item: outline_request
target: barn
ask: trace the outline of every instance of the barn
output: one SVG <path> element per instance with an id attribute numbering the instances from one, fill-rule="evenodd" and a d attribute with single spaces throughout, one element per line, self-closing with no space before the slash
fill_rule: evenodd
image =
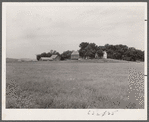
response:
<path id="1" fill-rule="evenodd" d="M 41 57 L 40 60 L 43 61 L 56 61 L 60 60 L 60 56 L 56 55 L 52 55 L 51 57 Z"/>
<path id="2" fill-rule="evenodd" d="M 79 58 L 79 52 L 77 51 L 73 51 L 71 55 L 71 59 L 74 60 L 78 60 Z"/>

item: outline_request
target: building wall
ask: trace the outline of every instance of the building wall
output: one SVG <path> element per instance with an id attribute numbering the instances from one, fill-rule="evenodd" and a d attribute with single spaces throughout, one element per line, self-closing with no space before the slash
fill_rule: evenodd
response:
<path id="1" fill-rule="evenodd" d="M 40 59 L 40 61 L 49 61 L 51 59 Z"/>
<path id="2" fill-rule="evenodd" d="M 55 61 L 60 60 L 61 57 L 59 56 L 57 56 L 54 58 L 55 57 L 51 58 L 52 57 L 46 58 L 40 58 L 40 61 L 50 61 L 57 60 Z"/>
<path id="3" fill-rule="evenodd" d="M 74 60 L 78 60 L 79 59 L 79 55 L 71 55 L 71 59 Z"/>
<path id="4" fill-rule="evenodd" d="M 107 59 L 107 54 L 108 53 L 104 52 L 103 57 L 105 59 Z"/>

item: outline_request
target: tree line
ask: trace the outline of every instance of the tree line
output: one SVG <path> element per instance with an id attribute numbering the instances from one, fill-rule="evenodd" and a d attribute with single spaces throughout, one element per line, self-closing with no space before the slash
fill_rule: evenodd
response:
<path id="1" fill-rule="evenodd" d="M 106 51 L 107 53 L 107 58 L 123 60 L 131 61 L 135 61 L 139 60 L 140 61 L 144 61 L 144 51 L 139 50 L 134 48 L 135 47 L 129 47 L 125 45 L 120 44 L 118 45 L 114 45 L 106 44 L 103 46 L 99 46 L 94 43 L 83 42 L 79 44 L 80 49 L 78 50 L 79 52 L 79 56 L 82 58 L 89 58 L 94 59 L 96 54 L 100 58 L 102 58 L 103 54 L 103 51 Z M 63 60 L 70 59 L 71 57 L 71 53 L 74 51 L 68 51 L 70 50 L 64 51 L 61 55 L 59 52 L 51 50 L 50 52 L 46 53 L 45 52 L 38 55 L 37 56 L 37 60 L 38 60 L 42 57 L 50 57 L 55 54 L 60 56 L 62 61 Z"/>
<path id="2" fill-rule="evenodd" d="M 36 59 L 39 60 L 40 60 L 41 57 L 51 57 L 53 55 L 57 55 L 61 57 L 61 61 L 62 60 L 70 59 L 71 57 L 71 53 L 74 51 L 68 51 L 70 50 L 66 51 L 65 51 L 61 54 L 58 52 L 54 50 L 51 50 L 51 51 L 47 53 L 45 52 L 44 52 L 40 54 L 36 55 Z"/>
<path id="3" fill-rule="evenodd" d="M 139 50 L 134 48 L 135 47 L 129 47 L 125 45 L 120 44 L 118 45 L 114 45 L 106 44 L 103 46 L 99 46 L 94 43 L 83 42 L 78 46 L 80 47 L 79 54 L 82 58 L 86 58 L 87 57 L 91 58 L 95 58 L 95 56 L 96 52 L 98 56 L 101 57 L 103 56 L 103 51 L 106 51 L 107 53 L 107 58 L 116 59 L 122 60 L 133 61 L 139 60 L 140 61 L 144 61 L 144 51 Z"/>

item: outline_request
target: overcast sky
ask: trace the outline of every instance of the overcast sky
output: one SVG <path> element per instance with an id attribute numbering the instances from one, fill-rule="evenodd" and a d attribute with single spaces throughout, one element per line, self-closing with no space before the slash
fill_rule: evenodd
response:
<path id="1" fill-rule="evenodd" d="M 72 4 L 60 3 L 52 3 L 40 4 L 42 3 L 34 4 L 24 4 L 22 3 L 18 5 L 12 4 L 6 7 L 6 56 L 10 58 L 35 58 L 37 54 L 44 52 L 48 52 L 52 49 L 57 51 L 61 53 L 67 50 L 78 50 L 80 42 L 88 42 L 97 44 L 102 46 L 106 44 L 123 44 L 129 47 L 134 47 L 138 49 L 144 50 L 144 40 L 145 30 L 144 32 L 145 7 L 138 4 L 131 6 L 119 4 L 120 5 L 112 4 L 104 4 L 100 3 L 96 4 L 88 4 L 82 3 L 77 4 L 71 3 Z"/>

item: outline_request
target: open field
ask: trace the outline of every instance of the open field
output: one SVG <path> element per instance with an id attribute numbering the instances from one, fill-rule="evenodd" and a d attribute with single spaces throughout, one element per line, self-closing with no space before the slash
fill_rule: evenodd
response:
<path id="1" fill-rule="evenodd" d="M 83 63 L 67 61 L 60 61 L 58 62 L 8 62 L 6 65 L 6 108 L 104 108 L 144 108 L 144 76 L 143 78 L 144 70 L 144 63 L 136 63 L 132 62 L 126 63 L 93 63 L 91 62 Z"/>

